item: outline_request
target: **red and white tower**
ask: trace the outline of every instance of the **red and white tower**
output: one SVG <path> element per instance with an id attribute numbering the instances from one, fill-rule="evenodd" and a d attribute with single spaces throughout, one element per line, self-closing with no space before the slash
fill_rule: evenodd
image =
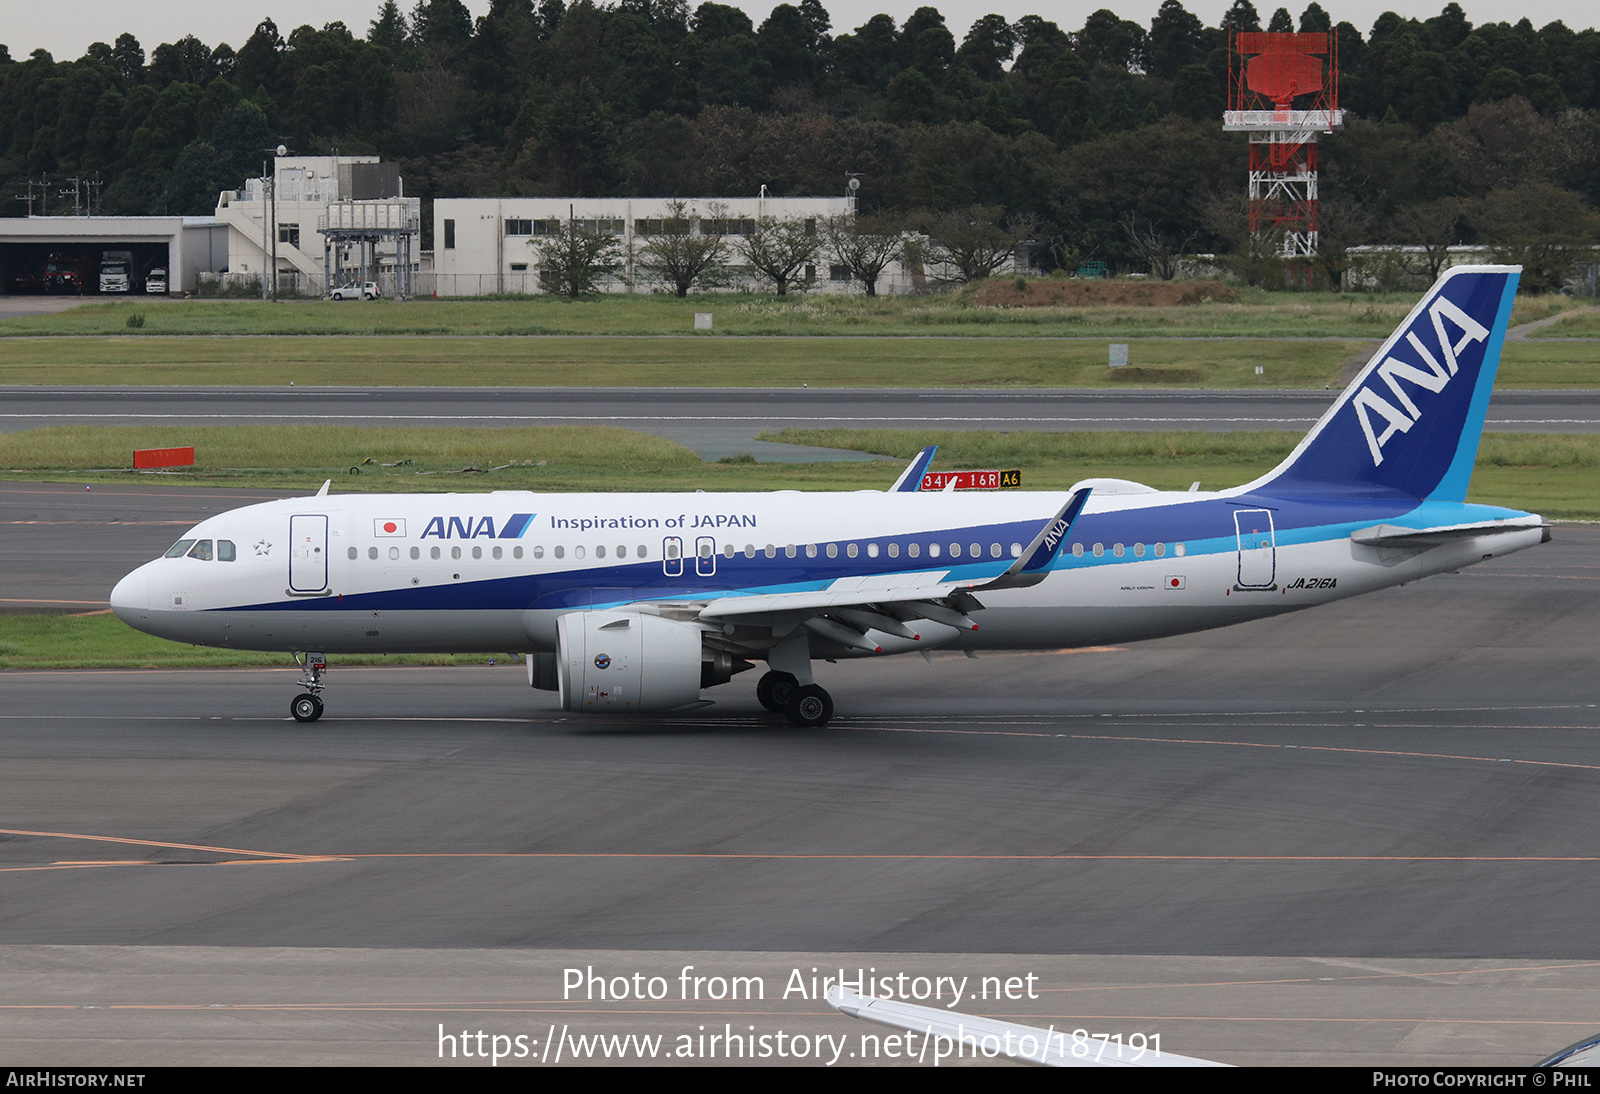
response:
<path id="1" fill-rule="evenodd" d="M 1230 35 L 1229 70 L 1229 104 L 1224 116 L 1224 131 L 1249 133 L 1250 153 L 1248 194 L 1250 230 L 1256 237 L 1270 231 L 1283 233 L 1278 253 L 1287 258 L 1315 256 L 1318 249 L 1317 143 L 1319 135 L 1343 129 L 1343 113 L 1338 106 L 1337 36 L 1326 32 L 1304 33 L 1236 32 Z"/>

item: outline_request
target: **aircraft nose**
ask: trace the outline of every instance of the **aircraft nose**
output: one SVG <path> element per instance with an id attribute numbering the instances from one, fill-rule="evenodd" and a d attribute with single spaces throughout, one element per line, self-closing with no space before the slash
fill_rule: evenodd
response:
<path id="1" fill-rule="evenodd" d="M 149 599 L 149 581 L 145 569 L 141 567 L 120 580 L 111 592 L 109 602 L 114 614 L 124 622 L 134 626 L 148 615 Z"/>

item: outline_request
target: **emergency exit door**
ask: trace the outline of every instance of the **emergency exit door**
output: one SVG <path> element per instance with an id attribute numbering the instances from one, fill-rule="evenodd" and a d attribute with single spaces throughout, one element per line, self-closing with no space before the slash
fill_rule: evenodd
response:
<path id="1" fill-rule="evenodd" d="M 291 515 L 290 521 L 289 566 L 289 588 L 292 593 L 313 593 L 325 591 L 328 586 L 328 516 L 321 514 L 308 515 Z"/>
<path id="2" fill-rule="evenodd" d="M 1238 586 L 1242 589 L 1268 589 L 1275 586 L 1275 533 L 1271 511 L 1265 509 L 1235 510 L 1238 559 Z"/>

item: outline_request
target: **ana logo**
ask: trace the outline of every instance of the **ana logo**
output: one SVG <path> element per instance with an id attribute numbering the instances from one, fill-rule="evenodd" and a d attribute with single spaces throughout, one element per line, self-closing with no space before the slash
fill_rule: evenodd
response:
<path id="1" fill-rule="evenodd" d="M 1353 404 L 1376 467 L 1383 462 L 1383 447 L 1396 432 L 1407 433 L 1423 414 L 1402 385 L 1402 381 L 1436 394 L 1442 391 L 1458 370 L 1458 355 L 1471 343 L 1487 340 L 1489 331 L 1441 294 L 1427 310 L 1436 338 L 1436 348 L 1442 364 L 1419 337 L 1415 329 L 1407 330 L 1406 339 L 1427 369 L 1388 356 L 1372 375 L 1386 383 L 1395 403 L 1365 385 L 1354 395 Z M 1445 331 L 1446 318 L 1462 333 L 1456 341 Z M 1387 422 L 1381 435 L 1374 430 L 1373 414 Z"/>
<path id="2" fill-rule="evenodd" d="M 509 539 L 521 538 L 527 531 L 535 514 L 529 513 L 519 513 L 511 515 L 497 531 L 494 518 L 489 516 L 477 517 L 448 517 L 436 516 L 430 519 L 419 538 L 460 539 L 490 538 Z M 404 534 L 404 521 L 399 521 L 399 532 L 387 534 Z"/>
<path id="3" fill-rule="evenodd" d="M 594 663 L 597 668 L 603 670 L 608 668 L 611 663 L 611 658 L 606 654 L 602 654 L 595 656 Z"/>

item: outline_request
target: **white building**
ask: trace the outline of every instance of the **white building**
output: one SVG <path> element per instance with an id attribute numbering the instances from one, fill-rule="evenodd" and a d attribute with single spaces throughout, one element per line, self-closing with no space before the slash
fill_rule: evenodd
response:
<path id="1" fill-rule="evenodd" d="M 272 159 L 269 178 L 247 180 L 243 190 L 221 192 L 215 217 L 228 227 L 228 278 L 235 285 L 260 286 L 265 273 L 270 288 L 274 249 L 279 296 L 321 296 L 333 286 L 375 280 L 386 295 L 405 294 L 418 268 L 421 199 L 405 197 L 397 164 L 380 162 L 377 156 L 285 156 Z"/>
<path id="2" fill-rule="evenodd" d="M 853 215 L 850 198 L 783 198 L 760 196 L 743 198 L 462 198 L 434 200 L 432 288 L 439 297 L 537 293 L 541 291 L 537 243 L 570 219 L 619 236 L 625 267 L 605 286 L 611 291 L 639 292 L 672 291 L 640 268 L 639 255 L 654 229 L 658 233 L 664 220 L 685 214 L 701 234 L 714 231 L 730 237 L 743 235 L 758 219 L 801 220 L 818 231 L 827 218 Z M 812 269 L 803 273 L 794 287 L 827 292 L 861 291 L 848 274 L 823 249 Z M 878 293 L 906 292 L 913 288 L 911 276 L 897 264 L 889 266 L 877 284 Z M 733 275 L 725 289 L 769 289 L 735 254 Z"/>

